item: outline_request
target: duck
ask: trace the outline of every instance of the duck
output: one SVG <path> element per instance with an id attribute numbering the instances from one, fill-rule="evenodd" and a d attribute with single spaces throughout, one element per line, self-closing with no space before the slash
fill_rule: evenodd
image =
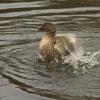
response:
<path id="1" fill-rule="evenodd" d="M 43 35 L 40 40 L 39 43 L 38 49 L 39 55 L 39 57 L 41 61 L 50 62 L 61 62 L 61 63 L 63 62 L 63 58 L 64 56 L 68 56 L 72 54 L 70 53 L 74 53 L 76 52 L 77 44 L 77 39 L 75 35 L 75 34 L 68 33 L 66 34 L 56 34 L 56 28 L 54 24 L 50 22 L 45 22 L 38 30 L 39 33 L 43 34 Z"/>

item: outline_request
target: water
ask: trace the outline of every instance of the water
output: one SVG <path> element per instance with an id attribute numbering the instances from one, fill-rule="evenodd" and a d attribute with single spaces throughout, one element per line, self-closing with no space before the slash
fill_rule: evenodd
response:
<path id="1" fill-rule="evenodd" d="M 100 48 L 100 0 L 83 0 L 76 0 L 78 1 L 72 0 L 17 0 L 1 0 L 0 3 L 0 76 L 1 74 L 0 81 L 0 94 L 1 92 L 0 99 L 3 100 L 11 100 L 8 95 L 12 96 L 5 90 L 14 91 L 18 91 L 14 94 L 16 99 L 19 98 L 25 100 L 26 97 L 30 100 L 36 99 L 37 100 L 41 99 L 46 100 L 58 99 L 61 100 L 84 100 L 95 100 L 100 99 L 100 64 L 98 64 L 100 60 L 100 52 L 95 57 L 95 52 L 99 52 Z M 37 52 L 37 47 L 39 40 L 41 36 L 37 36 L 36 33 L 37 29 L 46 21 L 48 22 L 52 22 L 56 25 L 57 29 L 57 33 L 73 33 L 77 35 L 77 38 L 81 38 L 83 48 L 77 54 L 82 56 L 77 57 L 81 62 L 80 66 L 84 69 L 79 69 L 79 73 L 84 71 L 84 73 L 76 75 L 77 74 L 69 74 L 73 71 L 66 67 L 69 65 L 63 66 L 61 63 L 60 65 L 56 64 L 48 64 L 40 63 L 36 60 L 38 59 Z M 53 71 L 46 69 L 45 65 L 48 66 L 56 66 Z M 91 55 L 93 58 L 89 63 L 85 62 Z M 84 56 L 80 54 L 83 49 L 85 50 Z M 25 98 L 22 97 L 25 92 L 26 94 Z M 18 94 L 21 94 L 21 97 L 17 97 Z M 13 84 L 10 87 L 9 84 Z M 4 94 L 1 94 L 3 90 Z M 95 65 L 90 65 L 93 63 Z M 84 65 L 86 70 L 85 72 Z M 7 96 L 7 99 L 4 97 Z"/>

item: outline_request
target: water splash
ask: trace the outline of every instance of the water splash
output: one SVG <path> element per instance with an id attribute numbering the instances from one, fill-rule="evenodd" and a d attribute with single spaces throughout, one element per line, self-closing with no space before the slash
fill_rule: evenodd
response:
<path id="1" fill-rule="evenodd" d="M 81 46 L 77 51 L 76 53 L 71 53 L 71 55 L 69 56 L 65 56 L 64 59 L 64 64 L 69 63 L 69 66 L 66 67 L 70 67 L 70 65 L 72 69 L 73 67 L 73 73 L 76 74 L 82 74 L 86 73 L 89 69 L 94 67 L 95 66 L 99 65 L 100 62 L 98 60 L 96 56 L 99 54 L 100 54 L 100 50 L 99 50 L 96 52 L 84 52 L 83 48 Z"/>

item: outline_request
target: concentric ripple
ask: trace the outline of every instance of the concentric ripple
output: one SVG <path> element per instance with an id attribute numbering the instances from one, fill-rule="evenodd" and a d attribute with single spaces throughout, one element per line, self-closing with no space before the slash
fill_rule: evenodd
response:
<path id="1" fill-rule="evenodd" d="M 8 79 L 10 83 L 12 83 L 16 85 L 22 90 L 26 92 L 40 95 L 45 97 L 62 100 L 84 100 L 96 100 L 100 98 L 100 66 L 99 68 L 100 54 L 99 52 L 100 48 L 100 1 L 98 0 L 83 0 L 77 0 L 77 2 L 74 1 L 76 0 L 1 0 L 0 3 L 0 75 Z M 63 65 L 62 64 L 48 63 L 42 63 L 38 62 L 38 54 L 37 56 L 38 48 L 38 43 L 41 37 L 36 34 L 37 29 L 45 22 L 50 22 L 54 23 L 57 28 L 57 34 L 60 33 L 72 33 L 76 34 L 77 38 L 81 38 L 83 48 L 85 52 L 81 57 L 79 56 L 81 63 L 80 67 L 78 65 L 80 73 L 87 71 L 84 75 L 82 74 L 73 74 L 73 69 L 70 69 L 67 64 Z M 45 67 L 47 66 L 55 68 L 53 70 L 49 69 L 49 70 Z M 89 59 L 93 59 L 89 62 L 82 63 L 83 60 L 86 61 Z M 84 70 L 84 65 L 86 68 L 86 70 Z M 79 55 L 81 55 L 79 50 Z M 83 70 L 80 69 L 83 68 Z"/>

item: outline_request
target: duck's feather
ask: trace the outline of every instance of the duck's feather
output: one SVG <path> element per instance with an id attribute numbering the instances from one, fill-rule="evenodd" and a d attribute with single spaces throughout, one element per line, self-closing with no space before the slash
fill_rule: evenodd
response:
<path id="1" fill-rule="evenodd" d="M 71 53 L 69 52 L 74 52 L 75 50 L 76 39 L 75 35 L 71 34 L 66 34 L 68 35 L 64 34 L 57 34 L 56 37 L 56 45 L 55 43 L 54 48 L 55 48 L 63 55 L 67 55 Z"/>
<path id="2" fill-rule="evenodd" d="M 61 61 L 63 56 L 68 55 L 70 55 L 70 53 L 75 51 L 75 46 L 76 42 L 75 38 L 76 39 L 74 35 L 70 34 L 65 35 L 67 34 L 57 34 L 55 37 L 56 42 L 54 44 L 53 40 L 54 39 L 47 36 L 44 36 L 41 41 L 40 44 L 39 48 L 39 52 L 41 55 L 42 59 L 46 60 L 44 61 L 49 61 L 56 60 Z"/>

